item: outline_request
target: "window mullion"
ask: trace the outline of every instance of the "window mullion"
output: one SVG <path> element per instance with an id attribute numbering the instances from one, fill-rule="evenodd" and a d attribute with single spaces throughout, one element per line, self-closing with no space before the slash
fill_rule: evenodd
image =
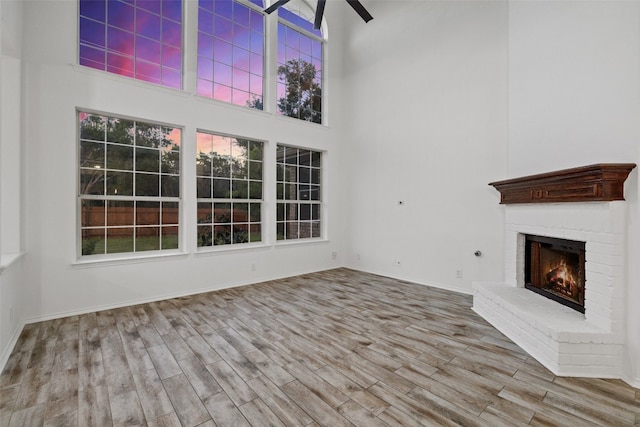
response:
<path id="1" fill-rule="evenodd" d="M 276 113 L 277 81 L 277 66 L 278 42 L 277 38 L 278 30 L 278 19 L 277 14 L 266 15 L 265 36 L 266 36 L 265 45 L 265 81 L 265 85 L 264 103 L 265 111 L 272 113 Z"/>
<path id="2" fill-rule="evenodd" d="M 197 44 L 198 32 L 198 1 L 185 1 L 183 7 L 184 18 L 183 33 L 183 51 L 184 49 L 183 62 L 184 71 L 183 76 L 183 86 L 188 93 L 196 93 L 197 67 L 197 56 L 198 48 Z"/>

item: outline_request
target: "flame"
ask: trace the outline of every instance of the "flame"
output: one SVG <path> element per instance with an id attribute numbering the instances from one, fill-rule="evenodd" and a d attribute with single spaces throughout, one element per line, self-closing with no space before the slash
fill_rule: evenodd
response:
<path id="1" fill-rule="evenodd" d="M 561 258 L 560 262 L 553 268 L 552 268 L 547 272 L 546 277 L 549 287 L 554 290 L 569 296 L 577 295 L 578 289 L 577 281 L 572 271 L 573 269 L 567 266 L 566 258 Z"/>

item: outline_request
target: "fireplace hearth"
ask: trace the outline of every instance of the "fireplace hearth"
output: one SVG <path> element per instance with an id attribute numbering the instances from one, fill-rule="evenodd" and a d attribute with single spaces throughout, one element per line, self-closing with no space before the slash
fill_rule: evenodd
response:
<path id="1" fill-rule="evenodd" d="M 584 299 L 585 293 L 585 243 L 581 242 L 541 236 L 525 235 L 525 288 L 537 293 L 580 312 L 585 313 Z"/>
<path id="2" fill-rule="evenodd" d="M 500 201 L 504 206 L 504 239 L 505 243 L 504 282 L 474 282 L 474 310 L 490 323 L 557 375 L 621 378 L 626 344 L 627 299 L 626 259 L 627 209 L 623 194 L 624 182 L 635 164 L 595 164 L 490 183 L 500 191 Z"/>

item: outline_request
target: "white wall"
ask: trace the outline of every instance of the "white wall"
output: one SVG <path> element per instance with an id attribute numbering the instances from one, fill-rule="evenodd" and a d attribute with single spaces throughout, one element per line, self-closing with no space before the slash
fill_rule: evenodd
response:
<path id="1" fill-rule="evenodd" d="M 470 293 L 472 280 L 498 280 L 503 276 L 503 219 L 498 193 L 487 183 L 504 177 L 506 172 L 507 92 L 507 4 L 503 1 L 414 1 L 366 1 L 374 19 L 365 26 L 356 15 L 347 13 L 349 25 L 345 109 L 348 126 L 350 223 L 347 265 L 358 269 Z M 456 278 L 456 270 L 462 270 L 462 278 Z M 481 257 L 474 257 L 475 250 L 483 252 Z"/>
<path id="2" fill-rule="evenodd" d="M 595 163 L 611 162 L 640 163 L 640 1 L 560 1 L 530 2 L 512 1 L 509 8 L 509 177 L 513 177 Z M 640 297 L 640 218 L 638 172 L 637 167 L 628 178 L 625 187 L 628 211 L 629 229 L 628 237 L 627 354 L 626 379 L 640 387 L 640 312 L 637 308 Z"/>
<path id="3" fill-rule="evenodd" d="M 344 190 L 341 163 L 342 154 L 340 96 L 341 86 L 341 55 L 339 42 L 330 48 L 329 127 L 321 126 L 201 99 L 184 92 L 169 90 L 92 70 L 75 65 L 77 44 L 77 1 L 25 1 L 24 21 L 31 30 L 25 33 L 23 66 L 25 85 L 26 198 L 28 208 L 26 214 L 25 299 L 28 303 L 26 317 L 31 320 L 45 318 L 249 283 L 340 266 L 344 243 Z M 183 126 L 183 212 L 186 254 L 182 256 L 121 263 L 76 266 L 76 107 Z M 328 242 L 275 246 L 275 227 L 267 227 L 268 247 L 247 250 L 227 250 L 214 253 L 194 253 L 196 248 L 195 229 L 195 133 L 197 128 L 266 140 L 265 192 L 267 200 L 265 222 L 271 226 L 275 216 L 275 145 L 278 141 L 327 151 L 325 166 L 327 180 L 322 184 L 329 215 L 323 220 L 328 232 Z M 337 39 L 341 38 L 338 14 L 327 10 L 330 29 Z M 193 82 L 195 70 L 190 66 L 186 73 Z M 198 2 L 189 1 L 188 10 L 193 11 Z M 332 252 L 337 252 L 337 259 L 332 259 Z M 335 30 L 331 25 L 335 15 Z"/>
<path id="4" fill-rule="evenodd" d="M 20 116 L 21 102 L 20 98 L 21 84 L 21 28 L 19 24 L 21 17 L 21 6 L 19 2 L 9 1 L 2 5 L 2 39 L 1 86 L 2 96 L 0 100 L 0 115 L 1 124 L 0 133 L 1 149 L 0 165 L 2 176 L 0 191 L 1 198 L 0 211 L 0 220 L 1 252 L 6 254 L 20 252 L 20 153 L 21 147 Z"/>
<path id="5" fill-rule="evenodd" d="M 20 257 L 22 235 L 21 230 L 21 144 L 20 112 L 21 106 L 21 24 L 22 8 L 20 2 L 2 1 L 0 5 L 0 130 L 0 367 L 3 366 L 20 331 L 24 314 L 22 303 L 22 265 Z"/>

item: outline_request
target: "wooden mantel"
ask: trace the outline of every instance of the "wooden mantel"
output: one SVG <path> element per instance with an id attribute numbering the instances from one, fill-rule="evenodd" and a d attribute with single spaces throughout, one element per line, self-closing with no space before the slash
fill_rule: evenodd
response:
<path id="1" fill-rule="evenodd" d="M 583 202 L 592 201 L 605 201 L 624 200 L 624 183 L 630 172 L 636 165 L 632 163 L 603 163 L 527 176 L 489 183 L 501 193 L 501 204 L 532 203 Z"/>

